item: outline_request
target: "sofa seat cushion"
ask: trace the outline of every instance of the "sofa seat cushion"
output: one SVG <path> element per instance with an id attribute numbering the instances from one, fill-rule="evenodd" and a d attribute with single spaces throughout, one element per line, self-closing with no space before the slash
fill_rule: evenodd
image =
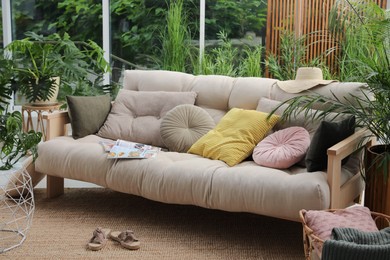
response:
<path id="1" fill-rule="evenodd" d="M 75 140 L 71 137 L 59 137 L 40 144 L 38 150 L 40 155 L 36 161 L 36 170 L 42 173 L 61 177 L 90 182 L 121 192 L 137 195 L 160 202 L 197 205 L 203 207 L 238 212 L 248 212 L 299 221 L 298 212 L 301 208 L 320 209 L 325 209 L 329 207 L 329 190 L 325 172 L 319 172 L 307 173 L 305 168 L 294 166 L 287 170 L 282 170 L 263 167 L 249 161 L 245 161 L 233 167 L 229 167 L 222 161 L 209 159 L 193 154 L 170 152 L 160 152 L 156 158 L 149 159 L 119 160 L 108 160 L 100 142 L 106 139 L 91 135 Z M 343 169 L 341 179 L 342 184 L 353 174 Z"/>
<path id="2" fill-rule="evenodd" d="M 38 152 L 39 156 L 35 162 L 36 171 L 46 174 L 50 173 L 53 176 L 63 177 L 82 181 L 91 182 L 104 187 L 107 187 L 106 180 L 106 175 L 116 160 L 107 160 L 103 147 L 99 142 L 107 139 L 101 138 L 95 135 L 89 135 L 82 138 L 76 139 L 66 136 L 56 138 L 52 140 L 41 143 L 38 147 Z"/>
<path id="3" fill-rule="evenodd" d="M 177 92 L 155 91 L 134 91 L 121 89 L 118 94 L 106 121 L 97 134 L 100 137 L 112 139 L 121 139 L 160 147 L 164 147 L 160 134 L 160 124 L 162 119 L 168 111 L 177 106 L 183 104 L 194 104 L 197 94 L 194 92 Z"/>

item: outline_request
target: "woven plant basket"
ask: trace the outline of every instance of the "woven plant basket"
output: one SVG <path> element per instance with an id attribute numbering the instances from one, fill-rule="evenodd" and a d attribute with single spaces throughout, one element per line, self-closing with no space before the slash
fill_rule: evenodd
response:
<path id="1" fill-rule="evenodd" d="M 313 253 L 317 253 L 321 250 L 317 250 L 323 246 L 324 240 L 315 235 L 313 231 L 307 224 L 305 220 L 305 216 L 306 210 L 300 210 L 299 212 L 299 216 L 303 226 L 303 239 L 305 258 L 306 260 L 312 259 Z M 380 213 L 375 212 L 371 212 L 371 215 L 373 219 L 377 225 L 378 227 L 378 223 L 387 223 L 386 227 L 390 227 L 390 216 Z M 328 212 L 333 212 L 337 209 L 329 209 Z M 322 256 L 318 256 L 319 260 Z"/>

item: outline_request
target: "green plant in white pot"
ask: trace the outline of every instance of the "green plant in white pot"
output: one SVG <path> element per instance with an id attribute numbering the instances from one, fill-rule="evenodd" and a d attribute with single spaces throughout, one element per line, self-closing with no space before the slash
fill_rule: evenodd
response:
<path id="1" fill-rule="evenodd" d="M 329 98 L 319 95 L 305 95 L 288 100 L 289 106 L 282 117 L 286 118 L 297 113 L 307 112 L 316 103 L 323 103 L 326 107 L 325 112 L 314 114 L 315 118 L 323 118 L 331 112 L 336 112 L 354 115 L 356 120 L 356 126 L 368 129 L 368 134 L 364 136 L 361 144 L 370 139 L 376 139 L 380 144 L 371 147 L 378 156 L 374 159 L 366 162 L 364 176 L 366 183 L 366 188 L 372 189 L 366 192 L 366 204 L 371 210 L 390 214 L 390 131 L 390 28 L 389 11 L 384 10 L 374 3 L 346 1 L 336 1 L 331 17 L 330 30 L 336 33 L 339 40 L 340 54 L 339 65 L 341 73 L 340 80 L 345 81 L 364 82 L 368 84 L 367 89 L 358 96 L 350 95 L 342 100 L 336 96 Z"/>
<path id="2" fill-rule="evenodd" d="M 7 112 L 4 114 L 0 115 L 0 150 L 1 158 L 0 170 L 9 170 L 24 157 L 30 154 L 33 156 L 33 161 L 37 156 L 37 144 L 41 141 L 42 135 L 40 132 L 36 132 L 32 130 L 28 132 L 24 132 L 22 127 L 23 119 L 21 114 L 18 110 L 13 112 Z"/>
<path id="3" fill-rule="evenodd" d="M 4 58 L 3 52 L 0 50 L 0 170 L 9 170 L 25 156 L 31 153 L 34 159 L 37 157 L 37 145 L 41 140 L 42 134 L 34 131 L 24 132 L 23 129 L 23 119 L 22 114 L 18 111 L 10 112 L 7 110 L 13 92 L 12 85 L 9 81 L 11 68 L 12 68 L 12 62 L 6 58 Z"/>
<path id="4" fill-rule="evenodd" d="M 1 239 L 0 253 L 10 250 L 22 244 L 26 238 L 26 234 L 32 223 L 32 218 L 35 206 L 32 182 L 32 178 L 29 171 L 35 166 L 31 164 L 37 156 L 37 146 L 41 140 L 42 135 L 32 130 L 27 133 L 23 131 L 23 119 L 22 115 L 19 111 L 9 112 L 8 109 L 10 99 L 13 93 L 12 85 L 9 81 L 9 75 L 11 64 L 10 60 L 4 58 L 1 49 L 0 54 L 0 200 L 1 204 L 0 215 L 0 224 L 2 232 L 6 231 L 7 235 Z"/>
<path id="5" fill-rule="evenodd" d="M 10 80 L 20 93 L 26 97 L 29 102 L 43 101 L 47 101 L 51 98 L 56 99 L 59 86 L 72 84 L 75 82 L 91 82 L 94 77 L 100 76 L 109 70 L 109 64 L 103 59 L 103 51 L 97 44 L 92 41 L 75 43 L 71 39 L 66 33 L 62 38 L 59 34 L 54 34 L 47 36 L 43 36 L 28 32 L 26 38 L 14 41 L 5 48 L 9 54 L 7 58 L 11 60 L 13 65 L 12 70 L 13 74 Z"/>

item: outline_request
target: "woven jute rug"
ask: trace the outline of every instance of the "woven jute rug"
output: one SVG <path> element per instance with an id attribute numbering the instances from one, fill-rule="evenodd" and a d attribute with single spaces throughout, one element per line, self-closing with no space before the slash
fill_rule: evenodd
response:
<path id="1" fill-rule="evenodd" d="M 36 205 L 32 226 L 28 232 L 26 241 L 19 247 L 0 255 L 0 259 L 105 259 L 188 259 L 192 260 L 217 259 L 225 260 L 230 259 L 304 259 L 302 239 L 302 225 L 297 222 L 293 222 L 246 213 L 235 213 L 219 211 L 184 205 L 173 205 L 156 202 L 132 195 L 124 194 L 101 188 L 71 188 L 65 190 L 65 195 L 52 199 L 45 199 L 45 190 L 39 189 L 34 190 Z M 101 251 L 91 251 L 86 248 L 86 244 L 96 227 L 108 228 L 120 231 L 128 229 L 133 230 L 136 236 L 141 242 L 141 249 L 134 251 L 124 249 L 117 242 L 109 241 Z"/>

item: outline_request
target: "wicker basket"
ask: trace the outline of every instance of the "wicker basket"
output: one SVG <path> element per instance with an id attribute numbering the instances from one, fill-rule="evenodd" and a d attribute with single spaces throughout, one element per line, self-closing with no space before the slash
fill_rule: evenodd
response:
<path id="1" fill-rule="evenodd" d="M 300 209 L 299 214 L 303 227 L 303 239 L 305 258 L 307 259 L 311 259 L 314 249 L 317 253 L 321 252 L 322 246 L 324 242 L 324 240 L 315 235 L 313 231 L 307 224 L 305 220 L 305 216 L 306 210 L 301 210 Z M 385 227 L 390 227 L 390 216 L 380 213 L 375 212 L 371 212 L 371 215 L 378 227 L 382 228 Z M 337 209 L 329 209 L 328 212 L 333 212 Z M 322 255 L 319 255 L 319 259 L 320 257 Z"/>

